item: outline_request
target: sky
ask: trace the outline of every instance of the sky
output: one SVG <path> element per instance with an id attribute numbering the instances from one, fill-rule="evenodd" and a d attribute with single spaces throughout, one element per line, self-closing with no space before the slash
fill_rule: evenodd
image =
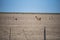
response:
<path id="1" fill-rule="evenodd" d="M 60 13 L 60 0 L 0 0 L 0 12 L 38 12 L 45 13 L 43 12 L 47 13 L 45 12 L 52 13 Z"/>

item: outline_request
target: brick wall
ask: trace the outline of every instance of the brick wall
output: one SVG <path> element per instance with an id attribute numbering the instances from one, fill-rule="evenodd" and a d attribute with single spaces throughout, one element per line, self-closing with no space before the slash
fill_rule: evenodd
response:
<path id="1" fill-rule="evenodd" d="M 46 27 L 46 39 L 49 40 L 60 40 L 60 15 L 52 14 L 0 14 L 0 40 L 44 40 L 44 27 Z"/>

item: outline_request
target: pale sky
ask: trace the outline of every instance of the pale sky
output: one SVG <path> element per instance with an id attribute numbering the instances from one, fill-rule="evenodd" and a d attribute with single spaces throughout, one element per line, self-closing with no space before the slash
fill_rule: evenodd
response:
<path id="1" fill-rule="evenodd" d="M 51 12 L 56 13 L 54 12 L 59 13 L 60 13 L 60 0 L 0 0 L 0 12 L 44 12 L 53 13 Z"/>

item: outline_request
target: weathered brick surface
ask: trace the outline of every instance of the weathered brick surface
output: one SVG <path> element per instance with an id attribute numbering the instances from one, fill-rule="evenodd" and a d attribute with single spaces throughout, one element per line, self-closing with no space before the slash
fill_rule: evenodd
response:
<path id="1" fill-rule="evenodd" d="M 0 40 L 44 40 L 44 27 L 46 27 L 46 39 L 49 40 L 60 40 L 60 15 L 50 14 L 0 14 Z"/>

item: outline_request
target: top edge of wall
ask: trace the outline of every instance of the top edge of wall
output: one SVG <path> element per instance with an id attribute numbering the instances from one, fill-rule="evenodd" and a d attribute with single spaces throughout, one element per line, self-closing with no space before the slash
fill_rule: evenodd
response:
<path id="1" fill-rule="evenodd" d="M 0 12 L 0 14 L 60 14 L 60 13 L 42 13 L 38 12 L 40 13 L 36 12 Z"/>

